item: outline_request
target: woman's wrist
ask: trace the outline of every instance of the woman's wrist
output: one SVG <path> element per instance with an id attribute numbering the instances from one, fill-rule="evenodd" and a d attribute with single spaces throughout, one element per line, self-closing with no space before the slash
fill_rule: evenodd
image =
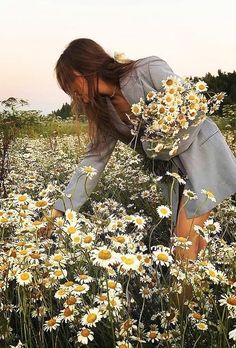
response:
<path id="1" fill-rule="evenodd" d="M 50 217 L 54 219 L 54 218 L 59 217 L 64 215 L 64 212 L 56 209 L 52 209 Z"/>

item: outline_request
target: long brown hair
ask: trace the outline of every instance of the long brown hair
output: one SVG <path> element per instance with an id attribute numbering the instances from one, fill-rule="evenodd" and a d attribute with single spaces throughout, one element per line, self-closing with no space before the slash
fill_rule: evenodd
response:
<path id="1" fill-rule="evenodd" d="M 133 60 L 129 59 L 125 62 L 119 62 L 112 57 L 97 43 L 91 39 L 85 38 L 80 38 L 71 41 L 60 56 L 55 67 L 56 77 L 59 84 L 63 91 L 71 97 L 71 105 L 72 111 L 78 118 L 81 113 L 85 114 L 88 120 L 89 129 L 88 133 L 93 150 L 103 149 L 106 143 L 106 136 L 113 134 L 118 138 L 118 132 L 111 126 L 108 108 L 106 98 L 98 93 L 98 77 L 102 78 L 106 82 L 110 82 L 120 88 L 120 79 L 133 69 L 139 60 Z M 71 86 L 76 77 L 76 73 L 81 75 L 87 80 L 88 86 L 88 94 L 89 102 L 85 104 L 80 97 L 72 93 Z M 96 77 L 96 86 L 94 86 L 94 77 Z"/>

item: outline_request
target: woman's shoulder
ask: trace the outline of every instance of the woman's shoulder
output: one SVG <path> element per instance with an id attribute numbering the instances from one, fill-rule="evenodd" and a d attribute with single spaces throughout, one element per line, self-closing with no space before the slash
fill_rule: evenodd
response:
<path id="1" fill-rule="evenodd" d="M 149 56 L 148 56 L 137 59 L 137 64 L 140 65 L 144 64 L 148 64 L 152 62 L 165 61 L 164 59 L 156 55 L 151 55 Z"/>

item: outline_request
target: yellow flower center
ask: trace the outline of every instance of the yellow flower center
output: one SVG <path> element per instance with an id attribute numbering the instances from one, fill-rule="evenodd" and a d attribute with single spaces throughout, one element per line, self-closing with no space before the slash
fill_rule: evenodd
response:
<path id="1" fill-rule="evenodd" d="M 68 233 L 71 234 L 75 233 L 76 231 L 76 227 L 74 226 L 69 226 L 67 230 Z"/>
<path id="2" fill-rule="evenodd" d="M 166 82 L 166 85 L 169 86 L 173 85 L 173 80 L 172 79 L 168 79 Z"/>
<path id="3" fill-rule="evenodd" d="M 63 314 L 64 312 L 64 316 L 67 317 L 71 316 L 73 313 L 73 311 L 68 308 L 65 308 Z"/>
<path id="4" fill-rule="evenodd" d="M 25 281 L 29 279 L 30 277 L 30 275 L 29 274 L 25 272 L 26 273 L 22 273 L 20 276 L 21 280 Z"/>
<path id="5" fill-rule="evenodd" d="M 89 315 L 88 313 L 87 320 L 88 323 L 92 323 L 97 319 L 97 315 L 94 313 L 90 313 Z"/>
<path id="6" fill-rule="evenodd" d="M 18 197 L 18 201 L 23 202 L 27 199 L 27 196 L 25 195 L 21 195 Z"/>
<path id="7" fill-rule="evenodd" d="M 88 279 L 88 276 L 84 274 L 80 274 L 79 277 L 81 280 Z"/>
<path id="8" fill-rule="evenodd" d="M 88 329 L 82 329 L 81 331 L 81 335 L 84 337 L 88 337 L 90 333 L 90 330 Z"/>
<path id="9" fill-rule="evenodd" d="M 118 284 L 114 281 L 110 280 L 109 282 L 108 280 L 108 287 L 112 289 L 115 289 L 116 288 L 116 284 Z"/>
<path id="10" fill-rule="evenodd" d="M 213 277 L 215 277 L 216 276 L 216 272 L 213 270 L 209 270 L 209 275 Z"/>
<path id="11" fill-rule="evenodd" d="M 74 305 L 77 301 L 75 297 L 74 296 L 70 296 L 67 300 L 66 303 L 69 305 Z"/>
<path id="12" fill-rule="evenodd" d="M 36 252 L 34 252 L 30 255 L 32 259 L 39 259 L 40 257 L 40 253 Z"/>
<path id="13" fill-rule="evenodd" d="M 116 241 L 120 243 L 124 243 L 125 242 L 125 238 L 122 236 L 117 236 L 115 239 Z"/>
<path id="14" fill-rule="evenodd" d="M 168 262 L 168 256 L 167 255 L 163 253 L 159 253 L 157 257 L 158 260 L 166 262 L 167 260 Z"/>
<path id="15" fill-rule="evenodd" d="M 159 110 L 160 115 L 161 114 L 165 113 L 165 108 L 164 107 L 160 107 Z"/>
<path id="16" fill-rule="evenodd" d="M 29 252 L 25 249 L 22 250 L 21 251 L 20 249 L 19 254 L 23 255 L 27 255 L 28 253 Z"/>
<path id="17" fill-rule="evenodd" d="M 137 224 L 142 224 L 143 220 L 140 218 L 136 218 L 136 220 L 135 220 Z"/>
<path id="18" fill-rule="evenodd" d="M 32 226 L 33 225 L 37 226 L 42 224 L 43 222 L 39 220 L 34 220 L 36 221 L 32 222 Z M 25 213 L 21 215 L 22 216 L 26 215 L 25 214 Z"/>
<path id="19" fill-rule="evenodd" d="M 55 276 L 59 277 L 59 276 L 63 275 L 63 272 L 61 270 L 57 270 L 54 272 Z"/>
<path id="20" fill-rule="evenodd" d="M 99 296 L 99 298 L 102 302 L 103 301 L 107 300 L 107 296 L 103 294 Z"/>
<path id="21" fill-rule="evenodd" d="M 40 207 L 48 206 L 47 205 L 47 201 L 43 200 L 40 200 L 36 202 L 35 205 L 35 206 Z"/>
<path id="22" fill-rule="evenodd" d="M 51 319 L 47 321 L 47 325 L 50 327 L 54 326 L 56 324 L 56 320 L 55 319 Z"/>
<path id="23" fill-rule="evenodd" d="M 75 291 L 80 292 L 84 291 L 85 289 L 86 288 L 82 285 L 79 285 L 75 287 Z"/>
<path id="24" fill-rule="evenodd" d="M 54 261 L 61 262 L 59 261 L 63 260 L 63 256 L 61 255 L 54 255 Z"/>
<path id="25" fill-rule="evenodd" d="M 231 297 L 227 298 L 227 303 L 231 305 L 236 306 L 236 298 L 229 298 Z"/>
<path id="26" fill-rule="evenodd" d="M 149 332 L 149 336 L 151 339 L 155 339 L 157 337 L 157 333 L 155 331 L 151 331 Z"/>
<path id="27" fill-rule="evenodd" d="M 134 258 L 125 256 L 121 256 L 121 259 L 125 264 L 130 265 L 134 264 Z"/>
<path id="28" fill-rule="evenodd" d="M 92 242 L 92 236 L 88 235 L 86 236 L 85 236 L 83 240 L 85 242 L 83 243 L 88 243 Z"/>
<path id="29" fill-rule="evenodd" d="M 72 220 L 74 216 L 75 215 L 71 212 L 70 211 L 67 215 L 67 219 L 70 220 Z"/>
<path id="30" fill-rule="evenodd" d="M 187 238 L 183 237 L 179 236 L 181 237 L 177 237 L 177 240 L 181 242 L 186 242 L 187 240 Z"/>
<path id="31" fill-rule="evenodd" d="M 4 223 L 9 221 L 7 218 L 3 217 L 0 219 L 1 224 L 2 223 Z"/>
<path id="32" fill-rule="evenodd" d="M 202 319 L 202 315 L 199 313 L 195 313 L 197 312 L 193 313 L 193 315 L 192 315 L 194 319 L 201 320 Z"/>
<path id="33" fill-rule="evenodd" d="M 104 250 L 106 249 L 99 251 L 98 256 L 100 259 L 107 260 L 111 258 L 111 256 L 112 256 L 110 251 L 108 250 Z"/>

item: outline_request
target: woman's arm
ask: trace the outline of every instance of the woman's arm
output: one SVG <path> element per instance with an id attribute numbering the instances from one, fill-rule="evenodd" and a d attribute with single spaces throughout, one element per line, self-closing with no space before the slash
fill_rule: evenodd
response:
<path id="1" fill-rule="evenodd" d="M 64 212 L 69 208 L 76 211 L 87 201 L 90 195 L 95 188 L 104 169 L 114 149 L 118 140 L 111 136 L 107 137 L 107 146 L 99 153 L 95 153 L 95 151 L 90 150 L 91 144 L 87 145 L 87 149 L 85 155 L 77 167 L 63 193 L 62 197 L 56 200 L 52 208 Z M 91 179 L 86 177 L 87 176 L 80 171 L 83 166 L 91 166 L 97 170 L 97 174 L 92 177 Z M 85 188 L 85 180 L 86 182 L 86 191 Z M 65 196 L 67 195 L 72 195 L 69 197 Z"/>
<path id="2" fill-rule="evenodd" d="M 169 155 L 169 150 L 161 150 L 158 154 L 153 151 L 148 150 L 151 144 L 146 140 L 142 142 L 143 149 L 144 149 L 148 157 L 151 158 L 156 157 L 157 159 L 169 161 L 173 157 L 178 155 L 187 150 L 187 149 L 192 143 L 197 136 L 197 135 L 200 130 L 202 123 L 201 122 L 198 126 L 194 127 L 191 126 L 189 129 L 181 131 L 181 135 L 189 134 L 189 138 L 185 140 L 181 140 L 178 144 L 178 148 L 177 152 L 173 155 Z M 162 84 L 162 80 L 164 80 L 171 75 L 180 78 L 182 77 L 176 74 L 175 74 L 171 68 L 167 63 L 167 62 L 157 56 L 152 56 L 152 60 L 149 63 L 149 72 L 150 76 L 149 77 L 152 84 L 156 91 L 159 92 L 163 88 Z M 200 114 L 205 112 L 199 111 Z"/>

